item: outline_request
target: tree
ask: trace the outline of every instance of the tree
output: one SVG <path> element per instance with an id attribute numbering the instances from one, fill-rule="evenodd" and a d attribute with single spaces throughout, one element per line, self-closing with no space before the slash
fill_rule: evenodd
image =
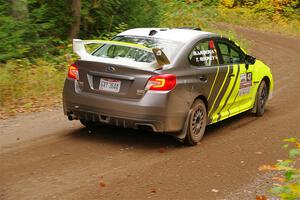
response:
<path id="1" fill-rule="evenodd" d="M 27 0 L 11 0 L 12 13 L 11 14 L 14 18 L 19 19 L 23 19 L 28 17 L 28 13 Z"/>
<path id="2" fill-rule="evenodd" d="M 81 14 L 80 16 L 81 10 L 81 0 L 71 0 L 71 7 L 73 20 L 71 26 L 69 34 L 69 38 L 72 39 L 77 37 L 80 31 L 80 22 Z"/>

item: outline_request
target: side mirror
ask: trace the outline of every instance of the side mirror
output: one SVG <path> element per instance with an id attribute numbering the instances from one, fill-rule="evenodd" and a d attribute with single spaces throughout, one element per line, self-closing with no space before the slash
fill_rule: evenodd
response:
<path id="1" fill-rule="evenodd" d="M 250 55 L 246 55 L 245 58 L 246 65 L 247 64 L 251 64 L 251 65 L 255 64 L 256 60 L 256 58 Z"/>

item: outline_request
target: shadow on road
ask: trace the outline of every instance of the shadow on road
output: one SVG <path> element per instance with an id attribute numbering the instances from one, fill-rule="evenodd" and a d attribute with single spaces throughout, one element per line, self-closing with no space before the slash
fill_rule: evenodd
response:
<path id="1" fill-rule="evenodd" d="M 142 148 L 172 147 L 184 147 L 184 145 L 175 138 L 169 135 L 138 130 L 114 127 L 114 126 L 103 125 L 93 129 L 89 129 L 84 127 L 71 132 L 67 135 L 71 137 L 71 138 L 85 141 L 94 143 L 105 144 L 132 146 L 132 145 L 139 146 Z M 202 141 L 202 142 L 206 142 L 211 139 L 216 137 L 220 134 L 229 134 L 231 131 L 249 126 L 259 118 L 248 112 L 246 112 L 230 118 L 212 125 L 209 125 L 206 130 L 206 133 Z"/>
<path id="2" fill-rule="evenodd" d="M 171 136 L 164 134 L 154 133 L 140 130 L 136 130 L 123 128 L 114 127 L 114 126 L 103 125 L 93 129 L 90 129 L 83 127 L 72 132 L 68 135 L 74 139 L 83 140 L 89 142 L 102 144 L 106 144 L 120 146 L 137 146 L 146 149 L 165 147 L 182 147 L 183 145 L 175 138 Z"/>

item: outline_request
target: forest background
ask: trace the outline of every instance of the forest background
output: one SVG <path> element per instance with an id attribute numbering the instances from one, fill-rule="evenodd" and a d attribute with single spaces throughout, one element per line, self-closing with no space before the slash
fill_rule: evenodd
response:
<path id="1" fill-rule="evenodd" d="M 224 23 L 244 26 L 250 28 L 266 30 L 294 36 L 300 38 L 300 0 L 294 0 L 161 0 L 0 0 L 0 120 L 18 113 L 48 109 L 61 104 L 61 92 L 68 65 L 75 59 L 71 52 L 71 39 L 75 38 L 88 39 L 108 39 L 125 29 L 140 27 L 181 27 L 185 26 L 200 27 L 205 30 L 213 31 L 233 37 L 239 41 L 246 49 L 250 44 L 242 38 L 237 37 L 233 31 L 225 32 L 216 28 L 218 23 Z"/>

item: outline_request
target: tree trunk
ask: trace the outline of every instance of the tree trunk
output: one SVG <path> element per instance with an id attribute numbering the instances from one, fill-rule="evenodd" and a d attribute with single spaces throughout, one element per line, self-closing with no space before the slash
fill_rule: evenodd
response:
<path id="1" fill-rule="evenodd" d="M 28 13 L 27 0 L 11 0 L 12 11 L 11 14 L 14 18 L 19 19 L 24 19 L 28 17 Z"/>
<path id="2" fill-rule="evenodd" d="M 72 39 L 76 38 L 78 36 L 80 29 L 80 18 L 81 4 L 81 0 L 72 0 L 71 3 L 72 14 L 73 20 L 70 30 L 69 34 L 69 38 Z"/>

